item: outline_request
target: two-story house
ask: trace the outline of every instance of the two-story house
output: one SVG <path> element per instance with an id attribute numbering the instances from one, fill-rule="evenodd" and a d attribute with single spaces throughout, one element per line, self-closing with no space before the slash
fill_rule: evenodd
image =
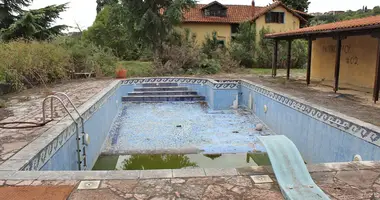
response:
<path id="1" fill-rule="evenodd" d="M 306 13 L 294 10 L 286 6 L 280 1 L 276 1 L 266 7 L 255 6 L 255 1 L 253 0 L 251 5 L 224 5 L 216 1 L 214 1 L 208 4 L 199 4 L 184 13 L 184 18 L 181 27 L 190 29 L 192 33 L 196 34 L 198 43 L 201 44 L 204 40 L 206 36 L 216 30 L 218 39 L 223 43 L 228 43 L 231 39 L 234 33 L 237 33 L 238 29 L 240 23 L 248 21 L 256 23 L 256 27 L 257 33 L 264 27 L 268 27 L 273 32 L 277 32 L 288 31 L 298 29 L 307 22 L 305 18 L 311 16 Z M 257 42 L 259 38 L 259 33 L 257 35 Z"/>

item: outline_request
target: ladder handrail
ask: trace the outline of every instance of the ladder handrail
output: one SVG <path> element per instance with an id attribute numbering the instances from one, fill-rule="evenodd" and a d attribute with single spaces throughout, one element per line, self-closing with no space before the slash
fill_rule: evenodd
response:
<path id="1" fill-rule="evenodd" d="M 75 119 L 69 111 L 67 107 L 65 106 L 63 101 L 62 100 L 62 99 L 55 95 L 50 95 L 46 97 L 45 97 L 42 104 L 43 116 L 43 122 L 46 122 L 45 105 L 47 100 L 50 99 L 52 100 L 55 99 L 59 101 L 65 110 L 74 122 L 78 125 L 77 121 Z M 51 111 L 52 115 L 51 113 L 51 118 L 53 118 L 53 108 Z M 51 105 L 53 105 L 52 102 Z"/>
<path id="2" fill-rule="evenodd" d="M 74 110 L 77 114 L 79 117 L 81 121 L 82 129 L 82 133 L 86 132 L 84 130 L 84 120 L 82 116 L 79 112 L 77 108 L 74 104 L 71 99 L 66 93 L 60 92 L 55 92 L 55 95 L 63 95 L 68 101 L 74 109 Z"/>
<path id="3" fill-rule="evenodd" d="M 81 170 L 81 164 L 82 162 L 80 152 L 81 152 L 80 143 L 79 124 L 65 105 L 62 99 L 56 95 L 50 95 L 46 97 L 45 97 L 42 104 L 43 120 L 43 122 L 46 122 L 46 118 L 45 107 L 46 101 L 50 99 L 51 101 L 51 117 L 53 120 L 53 113 L 54 109 L 53 104 L 53 99 L 54 99 L 58 100 L 72 120 L 74 121 L 76 128 L 76 137 L 77 149 L 78 169 Z M 84 133 L 85 135 L 84 128 L 84 121 L 82 116 L 81 116 L 69 97 L 64 93 L 56 93 L 59 94 L 64 95 L 69 101 L 78 115 L 81 120 L 82 130 L 82 142 L 84 145 Z M 84 165 L 85 169 L 87 165 L 86 163 L 85 152 L 84 154 Z M 85 150 L 84 148 L 83 151 Z"/>

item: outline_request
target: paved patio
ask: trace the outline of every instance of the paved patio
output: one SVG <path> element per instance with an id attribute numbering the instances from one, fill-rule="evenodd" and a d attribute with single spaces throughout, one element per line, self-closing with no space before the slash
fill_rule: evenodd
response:
<path id="1" fill-rule="evenodd" d="M 44 186 L 75 186 L 68 199 L 72 200 L 125 199 L 143 200 L 148 199 L 240 199 L 274 200 L 283 198 L 270 167 L 249 167 L 247 168 L 240 168 L 235 171 L 231 169 L 225 170 L 205 170 L 206 174 L 200 174 L 198 169 L 196 173 L 190 173 L 186 170 L 181 171 L 161 170 L 155 172 L 151 171 L 141 172 L 141 176 L 137 178 L 130 172 L 125 171 L 81 172 L 67 172 L 56 180 L 60 172 L 24 172 L 18 172 L 14 175 L 10 176 L 9 180 L 1 180 L 1 172 L 0 175 L 0 200 L 1 196 L 2 188 L 8 187 L 31 186 L 29 187 Z M 363 199 L 376 200 L 380 199 L 380 163 L 366 162 L 362 163 L 334 163 L 326 164 L 308 165 L 308 168 L 311 173 L 312 177 L 317 184 L 331 199 L 352 200 L 361 200 Z M 256 183 L 251 177 L 267 175 L 272 179 L 273 183 Z M 236 173 L 234 176 L 232 172 Z"/>
<path id="2" fill-rule="evenodd" d="M 36 88 L 24 91 L 17 94 L 12 94 L 5 97 L 7 106 L 6 109 L 11 114 L 0 122 L 24 121 L 33 122 L 41 122 L 42 118 L 42 102 L 45 97 L 53 92 L 65 92 L 72 99 L 74 104 L 78 107 L 87 101 L 94 95 L 101 91 L 105 87 L 109 85 L 114 80 L 108 79 L 104 80 L 100 80 L 74 81 L 62 84 L 55 85 L 48 88 Z M 0 129 L 0 165 L 5 161 L 11 157 L 21 149 L 34 140 L 44 132 L 59 122 L 66 115 L 59 104 L 55 104 L 55 117 L 53 121 L 42 127 L 37 128 L 19 129 Z"/>

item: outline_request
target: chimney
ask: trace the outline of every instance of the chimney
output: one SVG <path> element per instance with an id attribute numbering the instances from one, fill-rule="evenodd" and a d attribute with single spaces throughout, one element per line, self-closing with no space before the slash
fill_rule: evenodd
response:
<path id="1" fill-rule="evenodd" d="M 255 0 L 251 0 L 253 1 L 251 3 L 252 7 L 255 7 Z"/>

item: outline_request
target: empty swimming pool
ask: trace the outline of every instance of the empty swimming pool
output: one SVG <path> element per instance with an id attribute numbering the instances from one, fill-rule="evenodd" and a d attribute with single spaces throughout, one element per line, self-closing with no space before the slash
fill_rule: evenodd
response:
<path id="1" fill-rule="evenodd" d="M 167 155 L 187 156 L 191 161 L 201 167 L 206 163 L 202 161 L 204 155 L 223 155 L 214 160 L 223 159 L 228 155 L 241 156 L 251 152 L 262 153 L 266 151 L 256 137 L 262 135 L 285 135 L 295 143 L 304 160 L 309 163 L 336 162 L 351 161 L 355 155 L 360 155 L 365 160 L 380 160 L 380 129 L 375 126 L 270 89 L 244 80 L 216 80 L 197 78 L 141 78 L 137 79 L 117 80 L 78 109 L 83 118 L 85 131 L 90 137 L 89 143 L 81 142 L 78 149 L 76 133 L 81 130 L 68 116 L 20 151 L 13 157 L 0 166 L 0 170 L 65 170 L 92 169 L 99 157 L 114 156 L 113 160 L 128 160 L 133 157 L 143 158 L 152 155 L 156 159 L 165 160 Z M 263 131 L 255 130 L 258 123 L 263 125 Z"/>

